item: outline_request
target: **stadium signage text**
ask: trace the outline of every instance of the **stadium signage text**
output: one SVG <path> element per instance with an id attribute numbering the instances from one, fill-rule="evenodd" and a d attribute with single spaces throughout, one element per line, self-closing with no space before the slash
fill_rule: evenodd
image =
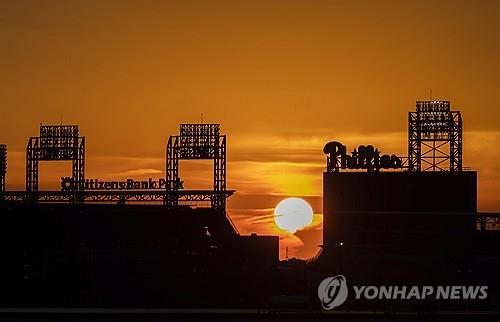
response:
<path id="1" fill-rule="evenodd" d="M 162 178 L 155 180 L 150 178 L 147 180 L 141 180 L 127 179 L 123 181 L 101 181 L 97 179 L 86 179 L 83 184 L 83 189 L 86 190 L 96 191 L 103 190 L 149 190 L 166 189 L 166 180 Z M 71 191 L 75 190 L 75 184 L 73 178 L 69 177 L 63 177 L 61 180 L 61 191 Z"/>
<path id="2" fill-rule="evenodd" d="M 397 169 L 402 167 L 402 162 L 400 158 L 394 154 L 390 155 L 380 155 L 380 151 L 371 145 L 363 146 L 365 145 L 360 145 L 357 150 L 355 148 L 350 155 L 347 152 L 347 147 L 339 142 L 333 141 L 326 144 L 323 149 L 324 153 L 330 155 L 328 162 L 329 166 L 332 166 L 334 171 L 338 171 L 340 169 L 367 169 L 367 171 L 378 171 L 381 169 Z"/>

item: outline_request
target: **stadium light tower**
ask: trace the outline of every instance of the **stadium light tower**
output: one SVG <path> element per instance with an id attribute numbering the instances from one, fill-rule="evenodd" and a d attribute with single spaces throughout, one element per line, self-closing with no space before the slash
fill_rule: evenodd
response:
<path id="1" fill-rule="evenodd" d="M 30 138 L 27 146 L 26 167 L 26 192 L 34 197 L 38 191 L 39 182 L 38 177 L 39 161 L 72 161 L 72 174 L 73 190 L 74 196 L 73 201 L 78 202 L 83 202 L 83 198 L 78 197 L 79 193 L 83 191 L 85 178 L 84 173 L 85 147 L 85 138 L 79 136 L 79 130 L 77 125 L 44 126 L 40 125 L 40 136 Z"/>
<path id="2" fill-rule="evenodd" d="M 408 171 L 462 171 L 462 120 L 460 111 L 453 111 L 451 110 L 449 101 L 416 101 L 416 112 L 409 112 L 408 139 Z"/>
<path id="3" fill-rule="evenodd" d="M 173 208 L 178 205 L 179 189 L 182 189 L 182 183 L 179 177 L 179 160 L 189 160 L 212 159 L 214 162 L 214 167 L 213 196 L 211 200 L 211 207 L 216 210 L 225 212 L 226 198 L 226 135 L 220 135 L 220 124 L 180 124 L 180 135 L 170 136 L 167 147 L 167 163 L 166 172 L 167 176 L 166 180 L 167 198 L 166 203 L 169 208 Z"/>

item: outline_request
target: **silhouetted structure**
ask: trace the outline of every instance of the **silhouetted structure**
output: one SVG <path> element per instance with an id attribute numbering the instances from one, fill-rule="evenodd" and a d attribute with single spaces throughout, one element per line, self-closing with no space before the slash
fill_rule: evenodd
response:
<path id="1" fill-rule="evenodd" d="M 0 145 L 0 194 L 2 194 L 2 197 L 6 189 L 6 183 L 7 163 L 7 145 L 1 144 Z"/>
<path id="2" fill-rule="evenodd" d="M 372 145 L 361 145 L 351 152 L 339 142 L 329 142 L 323 151 L 328 154 L 326 171 L 323 175 L 323 252 L 310 261 L 290 260 L 279 263 L 279 238 L 275 236 L 241 236 L 225 212 L 226 199 L 235 191 L 226 190 L 226 136 L 220 134 L 220 124 L 181 124 L 179 135 L 171 136 L 167 144 L 166 177 L 161 188 L 150 183 L 118 189 L 119 182 L 107 182 L 108 188 L 97 188 L 84 179 L 84 138 L 79 136 L 77 126 L 40 126 L 40 137 L 30 138 L 27 151 L 26 191 L 5 191 L 0 202 L 0 250 L 3 255 L 0 271 L 0 304 L 5 307 L 150 307 L 173 308 L 320 308 L 316 287 L 325 276 L 344 274 L 351 285 L 445 284 L 450 285 L 485 284 L 490 287 L 488 301 L 479 303 L 448 302 L 446 308 L 488 309 L 498 308 L 500 295 L 500 256 L 498 248 L 500 233 L 495 230 L 500 222 L 499 214 L 477 214 L 477 174 L 462 167 L 461 112 L 450 111 L 448 101 L 417 102 L 417 112 L 409 114 L 409 165 L 403 166 L 403 157 L 382 153 Z M 212 190 L 185 190 L 179 177 L 179 160 L 214 159 L 214 184 Z M 60 191 L 38 191 L 38 161 L 72 160 L 74 173 Z M 429 302 L 384 303 L 376 300 L 368 302 L 345 303 L 343 308 L 415 311 Z M 449 145 L 450 153 L 442 152 Z"/>
<path id="3" fill-rule="evenodd" d="M 462 120 L 460 111 L 451 111 L 449 101 L 416 101 L 416 112 L 409 112 L 408 117 L 408 167 L 409 171 L 434 171 L 439 170 L 462 171 Z"/>
<path id="4" fill-rule="evenodd" d="M 360 166 L 354 167 L 357 171 L 342 171 L 338 160 L 342 146 L 339 142 L 329 142 L 323 151 L 330 154 L 327 160 L 327 169 L 335 169 L 323 172 L 323 251 L 315 265 L 329 275 L 344 274 L 352 284 L 403 285 L 419 284 L 424 285 L 489 285 L 491 292 L 496 292 L 500 286 L 500 279 L 496 273 L 500 268 L 500 252 L 496 246 L 500 243 L 500 231 L 493 230 L 500 219 L 498 214 L 482 214 L 477 212 L 477 175 L 475 171 L 462 171 L 462 119 L 459 111 L 451 111 L 449 101 L 418 101 L 416 112 L 409 112 L 408 144 L 409 160 L 407 168 L 401 166 L 384 172 L 374 172 L 365 166 L 366 172 L 360 172 Z M 474 305 L 484 308 L 497 306 L 495 294 L 487 302 L 467 304 L 469 309 Z M 388 308 L 388 304 L 378 301 L 363 303 L 356 304 Z M 459 308 L 462 304 L 448 302 L 439 307 Z M 344 148 L 343 158 L 366 159 L 355 154 L 346 157 Z M 413 308 L 426 303 L 406 303 Z"/>
<path id="5" fill-rule="evenodd" d="M 167 179 L 167 204 L 170 209 L 175 208 L 178 204 L 178 192 L 182 185 L 179 175 L 179 160 L 189 160 L 212 159 L 214 163 L 214 176 L 213 185 L 214 197 L 211 201 L 212 208 L 220 211 L 225 212 L 225 202 L 226 198 L 224 194 L 226 190 L 226 136 L 220 134 L 220 124 L 180 124 L 180 135 L 170 136 L 167 147 L 167 165 L 166 169 Z"/>
<path id="6" fill-rule="evenodd" d="M 167 188 L 149 184 L 144 189 L 135 185 L 120 190 L 118 182 L 106 182 L 103 188 L 84 180 L 84 138 L 78 136 L 78 126 L 40 126 L 40 136 L 30 139 L 27 151 L 26 191 L 6 191 L 0 203 L 0 249 L 3 255 L 0 271 L 0 283 L 5 291 L 0 296 L 2 306 L 111 307 L 136 306 L 143 307 L 244 307 L 251 303 L 265 303 L 267 296 L 274 287 L 272 281 L 279 258 L 279 240 L 277 236 L 241 236 L 225 212 L 225 200 L 235 192 L 226 188 L 226 137 L 221 135 L 219 124 L 181 124 L 180 135 L 171 137 L 167 149 L 167 179 L 162 179 Z M 178 174 L 178 160 L 214 159 L 214 190 L 184 190 Z M 73 177 L 62 178 L 61 191 L 38 191 L 38 161 L 71 160 L 73 164 Z M 143 203 L 133 205 L 129 202 Z M 209 201 L 209 207 L 203 207 Z"/>
<path id="7" fill-rule="evenodd" d="M 71 202 L 82 202 L 79 192 L 83 191 L 83 186 L 85 178 L 84 166 L 85 156 L 85 138 L 79 136 L 78 125 L 44 126 L 40 125 L 40 137 L 31 137 L 28 143 L 26 153 L 26 191 L 34 195 L 34 199 L 37 199 L 36 194 L 38 191 L 38 166 L 40 161 L 72 161 L 72 167 L 73 195 Z"/>
<path id="8" fill-rule="evenodd" d="M 334 255 L 342 250 L 343 265 L 347 265 L 346 256 L 358 262 L 380 256 L 379 251 L 407 257 L 413 262 L 426 259 L 426 255 L 443 251 L 447 255 L 462 256 L 465 246 L 461 243 L 469 243 L 475 228 L 475 218 L 477 210 L 477 177 L 475 171 L 459 172 L 404 172 L 379 173 L 349 172 L 324 173 L 324 253 Z"/>
<path id="9" fill-rule="evenodd" d="M 165 205 L 60 204 L 8 203 L 0 206 L 0 221 L 2 261 L 0 268 L 0 280 L 3 291 L 0 295 L 0 306 L 50 307 L 245 307 L 250 303 L 264 302 L 272 286 L 272 273 L 278 262 L 278 236 L 241 236 L 235 233 L 226 217 L 217 215 L 213 209 L 181 207 L 175 211 L 166 211 Z"/>
<path id="10" fill-rule="evenodd" d="M 171 136 L 167 148 L 167 175 L 165 188 L 156 190 L 132 189 L 117 190 L 108 188 L 85 190 L 85 138 L 79 136 L 78 125 L 40 126 L 40 136 L 30 138 L 27 146 L 26 167 L 26 191 L 8 191 L 3 194 L 4 199 L 10 201 L 48 202 L 95 203 L 117 203 L 122 204 L 132 202 L 152 202 L 165 203 L 171 210 L 179 206 L 179 202 L 201 206 L 206 202 L 210 202 L 210 207 L 225 215 L 225 200 L 234 193 L 234 190 L 226 190 L 226 135 L 220 135 L 220 124 L 182 124 L 179 136 Z M 182 183 L 178 175 L 178 161 L 189 159 L 214 159 L 214 190 L 186 190 L 182 188 Z M 60 191 L 38 191 L 38 165 L 40 161 L 72 161 L 72 176 L 62 179 L 67 181 L 67 186 Z"/>

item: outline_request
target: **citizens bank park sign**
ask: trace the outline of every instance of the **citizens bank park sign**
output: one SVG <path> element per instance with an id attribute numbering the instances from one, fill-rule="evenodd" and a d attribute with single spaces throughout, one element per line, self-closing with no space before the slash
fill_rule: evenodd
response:
<path id="1" fill-rule="evenodd" d="M 147 180 L 140 181 L 132 179 L 127 179 L 123 181 L 101 181 L 97 179 L 86 179 L 83 184 L 84 184 L 83 189 L 86 190 L 96 191 L 99 190 L 149 190 L 166 189 L 167 181 L 162 178 L 155 180 L 150 178 Z M 62 177 L 61 180 L 61 191 L 74 191 L 76 187 L 75 188 L 75 183 L 72 177 Z M 178 182 L 179 188 L 182 188 L 182 182 Z"/>

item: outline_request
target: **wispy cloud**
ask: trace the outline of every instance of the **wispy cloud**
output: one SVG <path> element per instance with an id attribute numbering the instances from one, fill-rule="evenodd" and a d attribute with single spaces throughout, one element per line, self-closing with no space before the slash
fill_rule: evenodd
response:
<path id="1" fill-rule="evenodd" d="M 121 176 L 119 177 L 127 176 L 125 177 L 134 176 L 139 176 L 155 174 L 161 174 L 164 172 L 163 171 L 156 169 L 130 169 L 132 170 L 121 171 L 123 172 L 114 173 L 113 176 Z"/>

